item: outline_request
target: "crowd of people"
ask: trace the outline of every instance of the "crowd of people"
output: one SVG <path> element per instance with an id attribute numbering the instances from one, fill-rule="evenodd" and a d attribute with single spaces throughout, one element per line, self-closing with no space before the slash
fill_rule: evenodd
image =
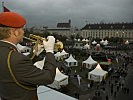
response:
<path id="1" fill-rule="evenodd" d="M 90 96 L 88 96 L 88 100 L 115 100 L 119 92 L 123 92 L 125 94 L 129 94 L 130 92 L 130 87 L 129 87 L 125 85 L 126 77 L 128 74 L 129 65 L 130 67 L 132 63 L 133 64 L 131 59 L 133 59 L 132 55 L 129 53 L 133 53 L 132 52 L 130 49 L 128 52 L 123 50 L 117 51 L 117 52 L 113 50 L 113 51 L 102 50 L 104 51 L 101 51 L 109 54 L 111 54 L 117 58 L 113 60 L 112 68 L 113 70 L 108 75 L 106 79 L 101 82 L 97 84 L 96 84 L 92 81 L 86 82 L 88 89 L 88 94 L 90 94 Z M 69 68 L 69 73 L 66 73 L 73 78 L 77 77 L 75 76 L 81 73 L 84 73 L 85 74 L 86 69 L 85 69 L 81 67 L 80 68 L 79 72 L 75 73 L 76 72 L 71 70 L 73 69 Z M 85 79 L 81 77 L 81 81 L 80 84 L 82 88 L 82 85 L 84 80 Z M 80 95 L 84 95 L 78 91 L 79 96 L 78 99 L 82 99 L 80 97 Z M 88 73 L 85 75 L 87 80 L 88 80 Z M 74 77 L 72 77 L 73 73 L 72 75 L 73 72 L 75 77 Z M 79 89 L 81 89 L 80 86 Z M 82 90 L 80 91 L 85 91 L 83 90 Z M 78 97 L 76 96 L 75 96 L 76 98 Z M 82 60 L 82 57 L 81 58 Z"/>

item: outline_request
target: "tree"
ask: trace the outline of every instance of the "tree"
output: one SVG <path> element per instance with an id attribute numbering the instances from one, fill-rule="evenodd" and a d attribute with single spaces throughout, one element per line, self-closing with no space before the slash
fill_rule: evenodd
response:
<path id="1" fill-rule="evenodd" d="M 83 37 L 82 36 L 78 37 L 81 39 L 79 40 L 83 40 Z"/>
<path id="2" fill-rule="evenodd" d="M 72 40 L 74 40 L 74 35 L 71 35 L 70 38 Z"/>
<path id="3" fill-rule="evenodd" d="M 80 37 L 78 33 L 76 36 L 76 39 L 79 39 Z"/>

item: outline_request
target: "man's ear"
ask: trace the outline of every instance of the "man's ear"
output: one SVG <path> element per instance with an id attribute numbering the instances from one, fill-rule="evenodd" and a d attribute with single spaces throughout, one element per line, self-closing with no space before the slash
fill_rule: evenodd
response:
<path id="1" fill-rule="evenodd" d="M 19 37 L 19 34 L 17 30 L 18 29 L 11 29 L 11 34 L 17 37 L 18 35 Z"/>

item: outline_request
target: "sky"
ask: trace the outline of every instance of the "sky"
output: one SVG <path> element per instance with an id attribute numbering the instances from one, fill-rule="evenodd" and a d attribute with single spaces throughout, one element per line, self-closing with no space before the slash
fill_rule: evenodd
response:
<path id="1" fill-rule="evenodd" d="M 4 1 L 4 5 L 9 9 L 12 11 L 17 12 L 24 16 L 26 18 L 27 22 L 27 27 L 37 26 L 40 27 L 44 26 L 48 26 L 49 28 L 56 27 L 57 23 L 60 22 L 60 23 L 64 22 L 68 22 L 69 19 L 71 19 L 71 25 L 74 27 L 82 28 L 83 27 L 88 23 L 92 24 L 96 23 L 100 23 L 102 22 L 106 23 L 127 22 L 133 22 L 133 0 L 1 0 L 0 9 L 1 7 L 0 12 L 2 12 L 2 1 Z"/>

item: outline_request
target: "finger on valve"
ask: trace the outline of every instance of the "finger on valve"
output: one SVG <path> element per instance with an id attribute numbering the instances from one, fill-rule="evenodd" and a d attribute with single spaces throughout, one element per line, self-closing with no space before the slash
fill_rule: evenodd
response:
<path id="1" fill-rule="evenodd" d="M 36 55 L 37 57 L 44 49 L 44 45 L 38 44 L 38 45 L 33 51 Z"/>

